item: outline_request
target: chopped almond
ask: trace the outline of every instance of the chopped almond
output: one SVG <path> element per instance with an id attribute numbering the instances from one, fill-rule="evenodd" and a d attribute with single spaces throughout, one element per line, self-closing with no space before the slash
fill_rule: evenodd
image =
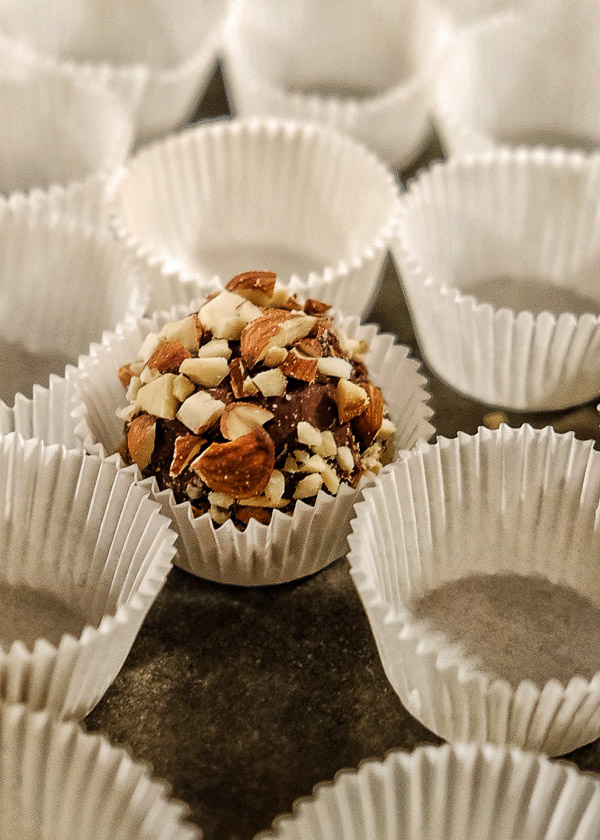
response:
<path id="1" fill-rule="evenodd" d="M 265 397 L 280 396 L 284 394 L 286 390 L 287 380 L 279 368 L 274 368 L 260 373 L 254 376 L 252 381 Z"/>
<path id="2" fill-rule="evenodd" d="M 369 402 L 365 410 L 352 420 L 352 427 L 364 448 L 370 446 L 381 426 L 383 420 L 384 404 L 383 395 L 381 389 L 369 382 L 365 382 L 362 386 L 368 395 Z"/>
<path id="3" fill-rule="evenodd" d="M 118 371 L 118 376 L 121 383 L 125 389 L 127 389 L 134 374 L 130 364 L 128 363 L 121 366 Z"/>
<path id="4" fill-rule="evenodd" d="M 166 419 L 174 419 L 179 406 L 179 402 L 173 392 L 173 386 L 176 376 L 171 373 L 167 373 L 161 375 L 149 383 L 141 386 L 136 396 L 136 405 L 148 413 Z"/>
<path id="5" fill-rule="evenodd" d="M 231 279 L 226 287 L 227 290 L 234 292 L 246 298 L 258 306 L 267 306 L 271 300 L 274 292 L 276 277 L 275 272 L 265 271 L 250 271 L 238 275 Z"/>
<path id="6" fill-rule="evenodd" d="M 336 389 L 335 400 L 337 405 L 339 422 L 344 423 L 357 416 L 366 409 L 369 403 L 369 397 L 367 391 L 361 386 L 346 379 L 339 379 Z"/>
<path id="7" fill-rule="evenodd" d="M 148 368 L 157 370 L 161 373 L 177 373 L 182 362 L 186 359 L 190 357 L 190 353 L 178 339 L 174 341 L 164 341 L 160 343 L 146 363 Z"/>
<path id="8" fill-rule="evenodd" d="M 221 357 L 215 357 L 213 358 L 190 358 L 183 361 L 180 367 L 180 372 L 186 376 L 194 383 L 208 388 L 218 386 L 229 372 L 229 368 L 227 360 Z"/>
<path id="9" fill-rule="evenodd" d="M 244 506 L 238 508 L 235 514 L 236 518 L 245 525 L 247 525 L 251 519 L 255 519 L 262 524 L 267 525 L 270 523 L 272 516 L 272 511 L 263 507 L 256 507 Z"/>
<path id="10" fill-rule="evenodd" d="M 196 435 L 205 431 L 217 422 L 225 408 L 225 404 L 221 400 L 213 399 L 206 391 L 199 391 L 187 398 L 177 413 L 177 418 Z"/>
<path id="11" fill-rule="evenodd" d="M 192 434 L 187 434 L 176 437 L 174 444 L 174 453 L 170 469 L 170 475 L 174 477 L 178 476 L 199 452 L 203 443 L 203 439 Z"/>
<path id="12" fill-rule="evenodd" d="M 127 446 L 132 459 L 137 465 L 140 470 L 144 470 L 150 463 L 155 444 L 156 426 L 156 417 L 146 414 L 140 414 L 131 421 L 127 434 Z"/>
<path id="13" fill-rule="evenodd" d="M 246 434 L 256 428 L 262 426 L 274 417 L 273 413 L 256 404 L 244 402 L 234 402 L 227 405 L 220 419 L 220 429 L 223 437 L 229 440 L 233 440 Z"/>
<path id="14" fill-rule="evenodd" d="M 179 341 L 190 353 L 196 353 L 199 346 L 199 341 L 196 316 L 192 314 L 180 320 L 166 323 L 161 330 L 158 337 L 170 342 Z"/>
<path id="15" fill-rule="evenodd" d="M 213 443 L 193 462 L 192 467 L 212 490 L 224 493 L 237 499 L 242 499 L 260 495 L 266 488 L 274 468 L 275 451 L 272 439 L 263 428 L 257 428 L 248 434 L 227 443 Z"/>
<path id="16" fill-rule="evenodd" d="M 290 312 L 280 309 L 269 309 L 259 318 L 248 324 L 244 329 L 241 335 L 241 355 L 248 368 L 252 369 L 258 362 L 263 360 L 270 349 L 274 347 L 287 347 L 308 334 L 316 322 L 316 318 L 300 313 Z"/>
<path id="17" fill-rule="evenodd" d="M 327 312 L 331 309 L 331 305 L 319 300 L 308 298 L 304 304 L 304 310 L 307 314 L 314 315 L 321 315 Z"/>
<path id="18" fill-rule="evenodd" d="M 316 377 L 319 359 L 306 356 L 294 347 L 287 354 L 286 358 L 280 366 L 281 371 L 286 375 L 309 383 L 313 382 Z"/>
<path id="19" fill-rule="evenodd" d="M 297 342 L 294 346 L 301 352 L 310 357 L 315 358 L 321 357 L 323 352 L 322 346 L 318 339 L 314 338 L 306 338 Z"/>
<path id="20" fill-rule="evenodd" d="M 352 365 L 346 360 L 340 357 L 329 356 L 319 358 L 317 361 L 318 372 L 323 375 L 330 376 L 342 379 L 349 379 L 352 373 Z"/>
<path id="21" fill-rule="evenodd" d="M 230 380 L 233 393 L 236 399 L 241 399 L 244 395 L 243 387 L 247 374 L 243 361 L 239 357 L 229 363 L 229 368 Z"/>

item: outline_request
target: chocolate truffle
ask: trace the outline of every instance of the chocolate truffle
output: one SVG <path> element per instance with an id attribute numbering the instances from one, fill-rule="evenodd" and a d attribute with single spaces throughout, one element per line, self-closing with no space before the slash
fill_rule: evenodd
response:
<path id="1" fill-rule="evenodd" d="M 275 508 L 291 514 L 298 499 L 312 504 L 320 490 L 335 496 L 342 481 L 355 487 L 364 473 L 374 474 L 392 457 L 394 426 L 386 417 L 382 391 L 370 382 L 364 360 L 368 348 L 365 342 L 351 339 L 333 325 L 328 304 L 309 299 L 302 305 L 284 289 L 276 286 L 273 272 L 254 271 L 235 276 L 223 291 L 208 298 L 199 310 L 176 322 L 166 323 L 160 332 L 147 334 L 136 359 L 118 371 L 130 403 L 117 413 L 126 422 L 125 460 L 138 465 L 144 477 L 155 476 L 161 489 L 171 489 L 178 502 L 190 501 L 195 515 L 209 513 L 217 526 L 230 519 L 242 530 L 253 517 L 268 525 Z"/>

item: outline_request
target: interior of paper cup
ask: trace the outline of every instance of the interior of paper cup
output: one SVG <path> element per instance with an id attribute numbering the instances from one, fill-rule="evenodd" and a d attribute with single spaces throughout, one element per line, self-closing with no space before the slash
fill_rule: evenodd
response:
<path id="1" fill-rule="evenodd" d="M 17 640 L 31 650 L 37 639 L 45 639 L 56 646 L 67 632 L 78 639 L 85 626 L 97 627 L 105 615 L 115 615 L 122 605 L 130 603 L 146 579 L 154 557 L 156 544 L 166 526 L 143 490 L 135 486 L 131 475 L 117 472 L 115 465 L 74 451 L 66 452 L 58 446 L 45 447 L 37 440 L 25 441 L 15 434 L 0 438 L 0 498 L 1 502 L 0 537 L 2 560 L 0 567 L 0 596 L 3 606 L 0 616 L 0 648 L 8 649 Z"/>
<path id="2" fill-rule="evenodd" d="M 342 262 L 349 266 L 375 244 L 395 211 L 395 192 L 387 171 L 350 140 L 316 129 L 286 123 L 231 123 L 184 134 L 170 142 L 155 146 L 134 159 L 119 186 L 114 202 L 122 233 L 130 233 L 146 252 L 162 260 L 168 269 L 179 267 L 186 275 L 210 278 L 217 274 L 227 279 L 251 266 L 274 270 L 283 284 L 293 275 L 305 279 L 309 272 L 335 271 Z"/>
<path id="3" fill-rule="evenodd" d="M 2 99 L 3 129 L 0 135 L 0 156 L 2 160 L 0 171 L 0 193 L 7 195 L 16 190 L 24 191 L 83 180 L 91 175 L 120 162 L 127 149 L 130 128 L 118 103 L 107 91 L 76 83 L 59 73 L 39 71 L 28 65 L 20 68 L 20 72 L 6 75 L 0 79 L 0 95 Z"/>
<path id="4" fill-rule="evenodd" d="M 600 228 L 598 221 L 600 210 L 600 166 L 561 154 L 534 153 L 518 154 L 435 167 L 414 183 L 405 201 L 404 241 L 411 257 L 425 276 L 436 284 L 475 296 L 478 301 L 518 311 L 562 313 L 569 312 L 576 316 L 600 313 Z"/>
<path id="5" fill-rule="evenodd" d="M 431 52 L 436 19 L 426 3 L 364 0 L 354 4 L 351 15 L 344 0 L 331 0 L 326 4 L 311 0 L 284 6 L 276 0 L 244 0 L 238 9 L 235 21 L 235 48 L 239 53 L 239 58 L 257 80 L 289 92 L 361 99 L 378 95 L 404 82 L 417 71 Z M 356 26 L 357 16 L 361 19 L 360 27 Z"/>
<path id="6" fill-rule="evenodd" d="M 552 676 L 564 684 L 577 675 L 590 679 L 600 672 L 600 655 L 591 633 L 600 620 L 600 577 L 597 570 L 600 553 L 600 457 L 589 442 L 579 442 L 571 435 L 558 435 L 549 428 L 537 431 L 525 426 L 516 431 L 504 426 L 496 433 L 481 429 L 474 438 L 463 434 L 411 455 L 365 494 L 376 511 L 374 528 L 363 528 L 371 578 L 381 600 L 422 633 L 437 634 L 439 649 L 456 645 L 475 667 L 494 672 L 516 685 L 526 678 L 543 685 Z"/>
<path id="7" fill-rule="evenodd" d="M 121 246 L 110 235 L 99 235 L 72 222 L 65 222 L 42 217 L 30 218 L 26 208 L 14 213 L 6 207 L 0 223 L 0 270 L 3 282 L 3 292 L 0 302 L 0 349 L 5 373 L 0 391 L 1 396 L 8 401 L 18 391 L 30 392 L 35 382 L 46 382 L 50 373 L 62 374 L 67 363 L 76 364 L 78 356 L 89 348 L 90 343 L 101 338 L 103 330 L 111 328 L 129 312 L 141 313 L 148 293 Z"/>
<path id="8" fill-rule="evenodd" d="M 147 64 L 158 69 L 173 67 L 196 52 L 209 32 L 213 32 L 223 12 L 223 0 L 169 0 L 166 4 L 161 0 L 145 0 L 139 3 L 128 0 L 95 0 L 83 3 L 78 0 L 7 0 L 0 9 L 0 30 L 14 39 L 34 48 L 39 54 L 57 59 L 89 63 L 109 63 L 115 65 Z"/>
<path id="9" fill-rule="evenodd" d="M 552 20 L 544 4 L 532 5 L 538 13 L 527 16 L 516 13 L 491 18 L 465 30 L 457 40 L 440 77 L 440 89 L 444 106 L 458 131 L 473 131 L 490 142 L 517 145 L 559 146 L 586 151 L 596 151 L 600 146 L 600 57 L 597 47 L 600 25 L 598 10 L 585 2 L 574 3 L 567 19 Z"/>

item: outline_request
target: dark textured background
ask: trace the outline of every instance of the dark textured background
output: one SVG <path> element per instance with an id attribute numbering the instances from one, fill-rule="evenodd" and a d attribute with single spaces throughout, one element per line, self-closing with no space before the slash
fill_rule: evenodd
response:
<path id="1" fill-rule="evenodd" d="M 280 587 L 252 590 L 221 586 L 194 578 L 175 569 L 148 616 L 121 674 L 86 723 L 88 729 L 104 731 L 113 742 L 128 745 L 136 757 L 151 762 L 157 775 L 171 782 L 174 795 L 189 803 L 193 819 L 203 829 L 206 840 L 247 840 L 270 824 L 279 813 L 289 811 L 295 798 L 309 794 L 313 785 L 368 757 L 382 757 L 386 751 L 440 741 L 406 712 L 384 676 L 364 612 L 343 559 L 312 578 Z M 428 373 L 436 431 L 451 437 L 459 430 L 474 432 L 490 408 L 460 397 Z M 396 275 L 390 260 L 370 318 L 419 353 Z M 553 415 L 507 415 L 513 426 L 527 421 L 539 426 L 551 422 L 558 431 L 575 430 L 581 438 L 600 438 L 595 405 Z M 228 112 L 221 76 L 217 73 L 199 109 L 198 118 L 214 117 Z M 581 768 L 600 772 L 600 740 L 567 756 Z M 441 152 L 435 139 L 405 179 Z"/>

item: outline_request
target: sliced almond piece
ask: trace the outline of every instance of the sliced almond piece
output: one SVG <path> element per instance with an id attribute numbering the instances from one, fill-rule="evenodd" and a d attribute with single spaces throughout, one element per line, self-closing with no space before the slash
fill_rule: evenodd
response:
<path id="1" fill-rule="evenodd" d="M 254 396 L 259 393 L 257 387 L 249 376 L 247 376 L 243 383 L 242 394 L 243 397 L 250 397 Z"/>
<path id="2" fill-rule="evenodd" d="M 195 387 L 191 380 L 182 374 L 179 374 L 174 381 L 173 386 L 173 392 L 179 401 L 183 402 L 195 391 Z"/>
<path id="3" fill-rule="evenodd" d="M 286 359 L 288 352 L 286 348 L 280 347 L 272 347 L 266 352 L 264 362 L 267 367 L 277 367 Z"/>
<path id="4" fill-rule="evenodd" d="M 261 427 L 228 443 L 213 443 L 194 461 L 192 467 L 212 490 L 224 493 L 238 500 L 261 495 L 267 485 L 273 471 L 275 454 L 273 441 L 267 432 Z"/>
<path id="5" fill-rule="evenodd" d="M 265 424 L 274 417 L 273 413 L 262 407 L 253 403 L 239 402 L 234 402 L 227 405 L 220 419 L 220 430 L 224 438 L 228 440 L 234 440 Z"/>
<path id="6" fill-rule="evenodd" d="M 150 332 L 146 336 L 138 352 L 138 358 L 146 363 L 154 352 L 161 340 L 156 333 Z"/>
<path id="7" fill-rule="evenodd" d="M 326 488 L 332 495 L 336 496 L 340 485 L 340 479 L 333 467 L 328 466 L 322 471 L 321 476 Z"/>
<path id="8" fill-rule="evenodd" d="M 237 358 L 232 361 L 229 364 L 230 381 L 233 393 L 236 399 L 240 399 L 245 395 L 243 390 L 244 382 L 247 376 L 246 369 L 243 362 L 240 358 Z"/>
<path id="9" fill-rule="evenodd" d="M 294 499 L 300 499 L 309 498 L 317 495 L 322 485 L 322 479 L 320 473 L 313 473 L 300 480 L 294 492 Z"/>
<path id="10" fill-rule="evenodd" d="M 382 424 L 384 408 L 384 404 L 383 395 L 381 389 L 369 382 L 365 382 L 362 386 L 368 395 L 369 402 L 365 410 L 352 420 L 352 428 L 360 440 L 363 447 L 368 447 L 373 441 Z"/>
<path id="11" fill-rule="evenodd" d="M 335 439 L 332 432 L 328 430 L 321 432 L 321 443 L 317 446 L 313 446 L 312 448 L 315 453 L 320 455 L 325 458 L 333 458 L 336 456 L 337 446 Z"/>
<path id="12" fill-rule="evenodd" d="M 136 405 L 150 414 L 166 419 L 174 419 L 179 406 L 179 402 L 173 392 L 173 386 L 176 376 L 171 373 L 167 373 L 161 375 L 156 379 L 140 387 L 136 397 Z"/>
<path id="13" fill-rule="evenodd" d="M 227 340 L 225 339 L 213 339 L 203 345 L 199 348 L 197 354 L 197 358 L 206 358 L 221 357 L 228 360 L 231 356 L 232 351 Z"/>
<path id="14" fill-rule="evenodd" d="M 285 490 L 285 478 L 283 474 L 280 470 L 273 470 L 266 488 L 265 489 L 264 494 L 270 505 L 276 505 L 280 503 L 283 497 Z"/>
<path id="15" fill-rule="evenodd" d="M 259 318 L 253 321 L 246 326 L 241 335 L 241 355 L 248 368 L 252 369 L 258 362 L 263 360 L 270 349 L 274 347 L 287 347 L 308 334 L 316 322 L 316 318 L 300 313 L 290 312 L 280 309 L 269 309 Z"/>
<path id="16" fill-rule="evenodd" d="M 221 357 L 213 358 L 190 358 L 183 361 L 180 367 L 180 372 L 186 376 L 194 383 L 206 387 L 217 387 L 229 372 L 229 368 L 227 360 Z"/>
<path id="17" fill-rule="evenodd" d="M 118 371 L 118 376 L 121 383 L 125 389 L 127 389 L 133 376 L 135 375 L 130 363 L 128 363 L 121 366 Z"/>
<path id="18" fill-rule="evenodd" d="M 379 429 L 375 438 L 376 441 L 386 441 L 393 437 L 396 431 L 395 425 L 391 420 L 387 418 L 383 418 L 381 425 Z"/>
<path id="19" fill-rule="evenodd" d="M 221 525 L 230 519 L 231 515 L 229 511 L 217 507 L 211 506 L 209 512 L 211 518 L 217 525 Z"/>
<path id="20" fill-rule="evenodd" d="M 297 300 L 294 295 L 290 295 L 286 289 L 282 287 L 278 287 L 274 291 L 273 295 L 269 303 L 270 308 L 271 307 L 289 310 L 302 310 L 302 305 Z"/>
<path id="21" fill-rule="evenodd" d="M 273 368 L 253 376 L 252 381 L 265 397 L 280 396 L 284 394 L 286 390 L 287 380 L 279 368 Z"/>
<path id="22" fill-rule="evenodd" d="M 211 397 L 207 392 L 201 391 L 195 393 L 186 399 L 177 413 L 177 418 L 196 435 L 201 433 L 211 427 L 218 420 L 225 408 L 225 404 L 221 400 L 217 400 Z"/>
<path id="23" fill-rule="evenodd" d="M 128 387 L 126 393 L 126 397 L 129 402 L 135 402 L 136 397 L 139 390 L 142 384 L 140 378 L 134 375 L 131 379 Z"/>
<path id="24" fill-rule="evenodd" d="M 312 358 L 317 358 L 322 356 L 323 350 L 322 346 L 318 339 L 314 338 L 306 338 L 299 341 L 294 345 L 299 351 Z"/>
<path id="25" fill-rule="evenodd" d="M 274 292 L 276 276 L 275 272 L 265 271 L 250 271 L 238 275 L 231 279 L 226 287 L 227 290 L 234 292 L 246 298 L 258 306 L 267 306 L 272 298 Z"/>
<path id="26" fill-rule="evenodd" d="M 322 443 L 322 433 L 312 425 L 306 421 L 300 421 L 297 426 L 297 438 L 299 442 L 307 446 L 311 449 L 318 446 Z"/>
<path id="27" fill-rule="evenodd" d="M 347 446 L 340 446 L 337 450 L 336 460 L 341 470 L 345 472 L 350 472 L 355 469 L 355 464 L 351 449 Z"/>
<path id="28" fill-rule="evenodd" d="M 228 509 L 233 505 L 234 501 L 232 497 L 220 492 L 214 491 L 208 494 L 208 499 L 211 505 L 217 507 Z"/>
<path id="29" fill-rule="evenodd" d="M 132 459 L 136 463 L 140 470 L 144 470 L 150 462 L 154 450 L 156 431 L 156 417 L 146 414 L 140 414 L 131 421 L 127 433 L 127 446 Z"/>
<path id="30" fill-rule="evenodd" d="M 246 322 L 237 311 L 239 305 L 245 303 L 245 298 L 235 293 L 228 291 L 223 291 L 210 300 L 201 307 L 198 316 L 203 327 L 211 332 L 214 338 L 220 339 L 235 340 L 239 339 Z"/>
<path id="31" fill-rule="evenodd" d="M 243 500 L 244 505 L 261 507 L 262 506 L 269 508 L 273 508 L 277 509 L 285 507 L 289 504 L 290 500 L 282 497 L 278 502 L 271 502 L 265 494 L 262 495 L 248 498 Z"/>
<path id="32" fill-rule="evenodd" d="M 304 304 L 304 310 L 307 314 L 314 315 L 321 315 L 327 312 L 331 309 L 331 304 L 326 303 L 322 301 L 310 298 L 308 298 Z"/>
<path id="33" fill-rule="evenodd" d="M 349 379 L 352 373 L 352 365 L 346 360 L 339 357 L 330 356 L 318 358 L 317 362 L 318 372 L 321 374 L 342 379 Z"/>
<path id="34" fill-rule="evenodd" d="M 337 405 L 339 422 L 343 423 L 347 422 L 358 415 L 365 410 L 369 403 L 369 397 L 366 390 L 362 387 L 345 379 L 339 379 L 336 389 L 335 400 Z"/>
<path id="35" fill-rule="evenodd" d="M 313 382 L 316 376 L 318 367 L 318 359 L 307 356 L 294 347 L 288 352 L 286 357 L 280 366 L 281 371 L 286 375 L 309 383 Z"/>
<path id="36" fill-rule="evenodd" d="M 192 314 L 180 320 L 166 323 L 159 333 L 159 337 L 171 342 L 178 341 L 189 351 L 193 353 L 197 352 L 199 345 L 199 341 L 196 316 Z"/>
<path id="37" fill-rule="evenodd" d="M 315 454 L 308 458 L 306 462 L 302 465 L 301 472 L 318 473 L 322 473 L 327 468 L 327 464 L 322 456 Z"/>
<path id="38" fill-rule="evenodd" d="M 146 364 L 148 368 L 157 370 L 161 373 L 165 373 L 169 372 L 176 373 L 184 360 L 190 357 L 190 353 L 179 340 L 174 341 L 162 341 L 158 345 Z"/>
<path id="39" fill-rule="evenodd" d="M 170 467 L 170 475 L 174 477 L 178 476 L 199 452 L 204 440 L 192 434 L 177 436 L 174 443 L 174 452 L 172 461 Z"/>

